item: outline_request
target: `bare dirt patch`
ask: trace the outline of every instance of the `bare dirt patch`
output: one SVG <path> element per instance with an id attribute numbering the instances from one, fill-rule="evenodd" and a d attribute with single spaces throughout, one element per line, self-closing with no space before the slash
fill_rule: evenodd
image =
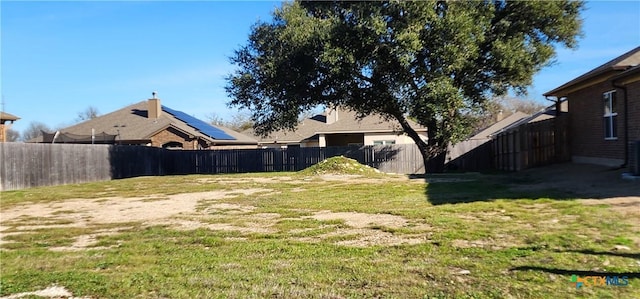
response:
<path id="1" fill-rule="evenodd" d="M 160 224 L 169 225 L 175 229 L 184 230 L 193 230 L 203 228 L 215 231 L 235 231 L 245 233 L 270 233 L 274 231 L 270 228 L 258 225 L 253 225 L 245 223 L 246 224 L 242 226 L 225 223 L 208 223 L 200 221 L 194 220 L 189 220 L 171 219 Z"/>
<path id="2" fill-rule="evenodd" d="M 168 218 L 181 214 L 194 212 L 199 200 L 209 200 L 222 199 L 238 193 L 247 195 L 271 191 L 270 189 L 243 189 L 230 192 L 220 191 L 189 193 L 168 195 L 166 199 L 149 201 L 147 197 L 138 197 L 126 198 L 116 197 L 93 199 L 73 199 L 52 203 L 21 205 L 3 210 L 2 221 L 6 222 L 23 216 L 42 218 L 71 220 L 70 226 L 76 226 L 94 223 L 144 222 Z M 57 213 L 64 210 L 66 213 Z"/>
<path id="3" fill-rule="evenodd" d="M 235 231 L 242 233 L 277 233 L 275 226 L 283 217 L 277 213 L 254 213 L 257 207 L 216 201 L 242 194 L 246 195 L 273 192 L 268 189 L 245 189 L 241 190 L 204 192 L 169 195 L 162 197 L 155 196 L 128 198 L 113 197 L 93 199 L 71 199 L 58 202 L 15 206 L 3 212 L 3 221 L 0 227 L 0 238 L 12 234 L 32 233 L 36 229 L 59 227 L 88 227 L 101 224 L 140 223 L 144 226 L 163 225 L 182 230 L 207 229 L 212 230 Z M 310 238 L 292 238 L 299 241 L 314 242 L 321 240 L 334 240 L 335 244 L 347 246 L 393 245 L 422 243 L 426 241 L 424 231 L 431 229 L 428 225 L 412 223 L 400 216 L 385 214 L 373 214 L 349 212 L 318 211 L 310 215 L 292 219 L 343 220 L 347 228 L 336 225 L 328 225 L 335 229 L 328 233 Z M 110 229 L 98 229 L 88 234 L 76 236 L 73 244 L 69 246 L 49 248 L 58 251 L 73 251 L 91 249 L 105 249 L 118 246 L 118 244 L 103 248 L 95 246 L 100 237 L 117 234 L 128 227 L 119 227 Z M 408 228 L 416 234 L 395 234 L 384 229 Z"/>
<path id="4" fill-rule="evenodd" d="M 393 229 L 409 227 L 410 222 L 406 219 L 400 216 L 385 214 L 373 214 L 350 212 L 319 211 L 310 216 L 301 217 L 304 219 L 327 220 L 342 220 L 350 228 L 338 228 L 337 230 L 311 238 L 310 237 L 298 238 L 296 240 L 308 242 L 316 242 L 336 239 L 335 244 L 345 246 L 366 247 L 376 245 L 391 246 L 405 244 L 417 244 L 427 242 L 426 234 L 418 231 L 430 230 L 430 226 L 426 225 L 411 226 L 411 230 L 416 230 L 416 234 L 396 234 L 386 231 L 380 229 L 383 228 L 389 228 Z M 342 241 L 341 238 L 347 238 Z"/>
<path id="5" fill-rule="evenodd" d="M 77 236 L 75 241 L 71 246 L 53 247 L 49 250 L 56 251 L 74 251 L 85 250 L 89 248 L 98 250 L 103 249 L 113 248 L 119 246 L 120 244 L 109 246 L 92 246 L 98 243 L 98 238 L 104 236 L 114 235 L 124 230 L 132 229 L 130 227 L 119 227 L 121 228 L 111 229 L 99 230 L 93 233 L 84 235 Z"/>
<path id="6" fill-rule="evenodd" d="M 245 233 L 276 233 L 274 225 L 283 218 L 278 213 L 253 213 L 257 207 L 231 203 L 215 202 L 239 194 L 251 195 L 259 193 L 264 194 L 273 191 L 268 189 L 240 189 L 228 191 L 218 191 L 128 198 L 114 197 L 91 199 L 71 199 L 59 202 L 16 206 L 3 211 L 3 221 L 0 230 L 0 237 L 12 234 L 30 233 L 37 229 L 58 227 L 88 227 L 93 225 L 125 223 L 140 223 L 144 225 L 163 225 L 182 230 L 192 230 L 202 228 L 213 230 L 234 231 Z M 310 216 L 305 216 L 294 219 L 343 220 L 349 228 L 338 228 L 330 233 L 312 238 L 301 238 L 296 240 L 312 242 L 327 239 L 336 239 L 335 244 L 347 246 L 360 246 L 414 244 L 424 242 L 425 236 L 418 234 L 393 234 L 380 228 L 401 228 L 410 226 L 410 230 L 423 231 L 430 228 L 426 225 L 416 226 L 403 217 L 387 214 L 372 214 L 348 212 L 319 211 Z M 49 248 L 58 251 L 71 251 L 91 249 L 107 249 L 95 246 L 100 237 L 116 234 L 127 228 L 118 228 L 97 230 L 91 233 L 77 236 L 73 244 L 69 246 Z M 205 202 L 205 209 L 197 210 Z M 12 232 L 1 232 L 9 228 Z"/>
<path id="7" fill-rule="evenodd" d="M 405 234 L 395 234 L 378 230 L 362 228 L 342 228 L 331 232 L 312 237 L 293 238 L 295 240 L 305 242 L 314 243 L 325 242 L 329 240 L 335 239 L 334 244 L 338 245 L 354 247 L 385 246 L 392 246 L 406 244 L 415 244 L 426 243 L 428 240 L 428 234 L 413 234 L 409 235 Z"/>
<path id="8" fill-rule="evenodd" d="M 98 224 L 106 224 L 139 222 L 145 225 L 170 224 L 169 220 L 181 215 L 190 215 L 195 213 L 199 202 L 203 200 L 217 200 L 231 197 L 235 194 L 243 194 L 247 195 L 272 191 L 269 189 L 243 189 L 230 192 L 220 191 L 190 193 L 167 195 L 165 199 L 149 200 L 149 198 L 158 198 L 156 196 L 125 198 L 115 197 L 92 199 L 71 199 L 52 203 L 28 204 L 15 206 L 2 211 L 2 223 L 0 227 L 0 245 L 7 234 L 5 231 L 10 228 L 14 231 L 25 232 L 46 228 L 83 227 L 87 227 Z M 95 242 L 96 237 L 112 232 L 99 231 L 94 234 L 79 237 L 75 244 L 69 248 L 58 248 L 55 250 L 73 250 L 85 248 Z M 236 206 L 218 206 L 218 208 L 227 208 Z M 27 221 L 21 220 L 26 217 Z M 60 222 L 65 224 L 56 224 Z"/>
<path id="9" fill-rule="evenodd" d="M 216 213 L 237 214 L 243 214 L 248 213 L 256 209 L 252 206 L 226 203 L 219 203 L 217 204 L 213 204 L 208 206 L 204 211 L 204 213 Z"/>
<path id="10" fill-rule="evenodd" d="M 387 214 L 373 214 L 349 212 L 342 212 L 320 211 L 311 216 L 307 216 L 303 218 L 311 218 L 317 220 L 344 220 L 346 225 L 356 228 L 365 228 L 373 225 L 378 226 L 385 226 L 395 228 L 402 227 L 407 224 L 407 220 L 403 217 Z"/>
<path id="11" fill-rule="evenodd" d="M 634 217 L 640 217 L 640 196 L 629 196 L 627 197 L 616 197 L 601 199 L 589 199 L 580 201 L 584 204 L 589 205 L 597 205 L 604 204 L 609 205 L 611 209 L 625 216 Z"/>
<path id="12" fill-rule="evenodd" d="M 481 248 L 495 250 L 499 250 L 512 247 L 518 246 L 521 244 L 516 244 L 508 236 L 504 235 L 498 235 L 493 238 L 473 240 L 466 240 L 456 239 L 452 241 L 451 246 L 459 248 Z"/>
<path id="13" fill-rule="evenodd" d="M 87 297 L 74 297 L 72 293 L 65 288 L 60 286 L 56 286 L 54 285 L 41 290 L 30 292 L 25 292 L 11 295 L 2 297 L 0 299 L 17 299 L 26 297 L 31 298 L 34 296 L 40 297 L 51 298 L 59 298 L 78 299 L 89 298 Z"/>

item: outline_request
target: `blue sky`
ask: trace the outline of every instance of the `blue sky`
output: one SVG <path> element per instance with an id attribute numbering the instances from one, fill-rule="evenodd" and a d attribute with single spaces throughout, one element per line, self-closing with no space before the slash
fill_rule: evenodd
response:
<path id="1" fill-rule="evenodd" d="M 155 90 L 165 105 L 203 119 L 212 112 L 225 118 L 235 113 L 226 106 L 228 99 L 223 87 L 226 83 L 224 77 L 235 68 L 228 61 L 234 50 L 246 43 L 250 27 L 258 20 L 269 20 L 271 11 L 282 3 L 262 1 L 219 2 L 213 1 L 179 2 L 151 1 L 138 2 L 128 1 L 103 2 L 99 1 L 55 2 L 0 1 L 1 28 L 0 51 L 1 62 L 0 87 L 6 111 L 22 118 L 12 127 L 21 132 L 33 121 L 40 121 L 51 127 L 59 127 L 72 124 L 78 113 L 93 105 L 103 114 L 149 98 Z M 547 104 L 541 94 L 635 47 L 640 45 L 640 1 L 587 2 L 588 9 L 584 14 L 584 34 L 576 51 L 559 48 L 556 64 L 545 69 L 535 76 L 528 97 Z"/>

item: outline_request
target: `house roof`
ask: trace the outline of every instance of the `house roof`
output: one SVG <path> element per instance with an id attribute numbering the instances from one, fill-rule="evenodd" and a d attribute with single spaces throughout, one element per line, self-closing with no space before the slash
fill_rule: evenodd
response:
<path id="1" fill-rule="evenodd" d="M 491 137 L 518 127 L 523 124 L 533 123 L 550 119 L 555 117 L 559 113 L 556 110 L 556 104 L 553 104 L 538 112 L 531 115 L 524 114 L 527 116 L 516 121 L 511 123 L 507 126 L 490 134 Z M 568 101 L 565 100 L 560 102 L 561 106 L 561 111 L 568 108 Z"/>
<path id="2" fill-rule="evenodd" d="M 586 81 L 593 79 L 599 76 L 610 72 L 623 71 L 640 64 L 640 46 L 639 46 L 624 54 L 611 60 L 574 79 L 542 95 L 551 96 L 561 97 L 566 96 L 570 89 L 575 86 Z"/>
<path id="3" fill-rule="evenodd" d="M 158 118 L 148 118 L 148 112 L 149 104 L 146 100 L 78 124 L 65 128 L 61 129 L 60 132 L 80 135 L 91 135 L 93 130 L 96 134 L 105 132 L 107 134 L 118 135 L 117 140 L 128 141 L 149 142 L 152 136 L 168 128 L 172 128 L 193 137 L 198 137 L 211 144 L 222 145 L 227 144 L 231 145 L 236 144 L 257 144 L 256 140 L 250 137 L 227 128 L 212 126 L 223 131 L 227 134 L 232 136 L 236 140 L 222 140 L 211 137 L 166 111 L 164 106 L 163 111 Z"/>
<path id="4" fill-rule="evenodd" d="M 475 140 L 477 139 L 482 140 L 490 138 L 490 136 L 497 132 L 502 130 L 507 127 L 521 120 L 530 116 L 531 115 L 518 111 L 501 120 L 495 123 L 475 134 L 469 140 Z"/>
<path id="5" fill-rule="evenodd" d="M 625 78 L 632 75 L 636 74 L 640 74 L 640 64 L 639 64 L 628 69 L 623 72 L 618 74 L 613 77 L 612 78 L 613 81 L 617 81 L 619 79 Z"/>
<path id="6" fill-rule="evenodd" d="M 266 137 L 262 137 L 256 136 L 261 143 L 269 143 L 278 142 L 282 143 L 293 142 L 301 142 L 305 140 L 317 139 L 319 134 L 359 133 L 389 133 L 402 132 L 402 128 L 393 121 L 385 120 L 382 116 L 376 115 L 370 115 L 358 120 L 355 111 L 338 109 L 338 120 L 329 124 L 326 123 L 327 113 L 318 114 L 312 117 L 304 119 L 297 127 L 294 131 L 286 130 L 280 130 L 272 133 Z M 412 128 L 419 132 L 427 131 L 427 129 L 413 121 L 409 120 L 408 121 Z M 252 129 L 248 129 L 242 133 L 255 135 Z"/>
<path id="7" fill-rule="evenodd" d="M 19 119 L 21 119 L 20 118 L 14 115 L 5 112 L 1 112 L 0 110 L 0 120 L 5 121 L 15 121 Z"/>

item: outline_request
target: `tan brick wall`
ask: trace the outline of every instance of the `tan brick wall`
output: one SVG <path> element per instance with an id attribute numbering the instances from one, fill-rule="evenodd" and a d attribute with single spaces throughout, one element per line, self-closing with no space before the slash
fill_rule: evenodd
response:
<path id="1" fill-rule="evenodd" d="M 177 142 L 182 144 L 184 149 L 197 149 L 197 140 L 188 136 L 188 135 L 181 132 L 175 129 L 170 127 L 160 132 L 153 136 L 152 136 L 151 140 L 152 146 L 161 147 L 165 144 L 171 142 Z"/>
<path id="2" fill-rule="evenodd" d="M 0 142 L 6 142 L 6 126 L 4 124 L 0 124 Z"/>
<path id="3" fill-rule="evenodd" d="M 604 115 L 602 94 L 615 89 L 612 86 L 610 81 L 606 81 L 569 94 L 569 105 L 571 152 L 573 156 L 577 156 L 612 159 L 624 159 L 625 146 L 624 141 L 624 91 L 617 89 L 617 93 L 616 110 L 618 114 L 617 119 L 617 140 L 605 140 L 604 131 L 603 115 Z M 635 119 L 630 116 L 630 120 Z"/>

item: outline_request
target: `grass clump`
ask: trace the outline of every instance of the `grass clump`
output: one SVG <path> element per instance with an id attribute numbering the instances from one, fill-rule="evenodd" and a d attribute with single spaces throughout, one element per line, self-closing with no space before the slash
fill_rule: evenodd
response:
<path id="1" fill-rule="evenodd" d="M 305 169 L 300 171 L 299 174 L 304 175 L 316 175 L 331 174 L 354 175 L 375 175 L 381 173 L 376 168 L 361 164 L 357 161 L 343 156 L 336 156 L 324 160 Z"/>

